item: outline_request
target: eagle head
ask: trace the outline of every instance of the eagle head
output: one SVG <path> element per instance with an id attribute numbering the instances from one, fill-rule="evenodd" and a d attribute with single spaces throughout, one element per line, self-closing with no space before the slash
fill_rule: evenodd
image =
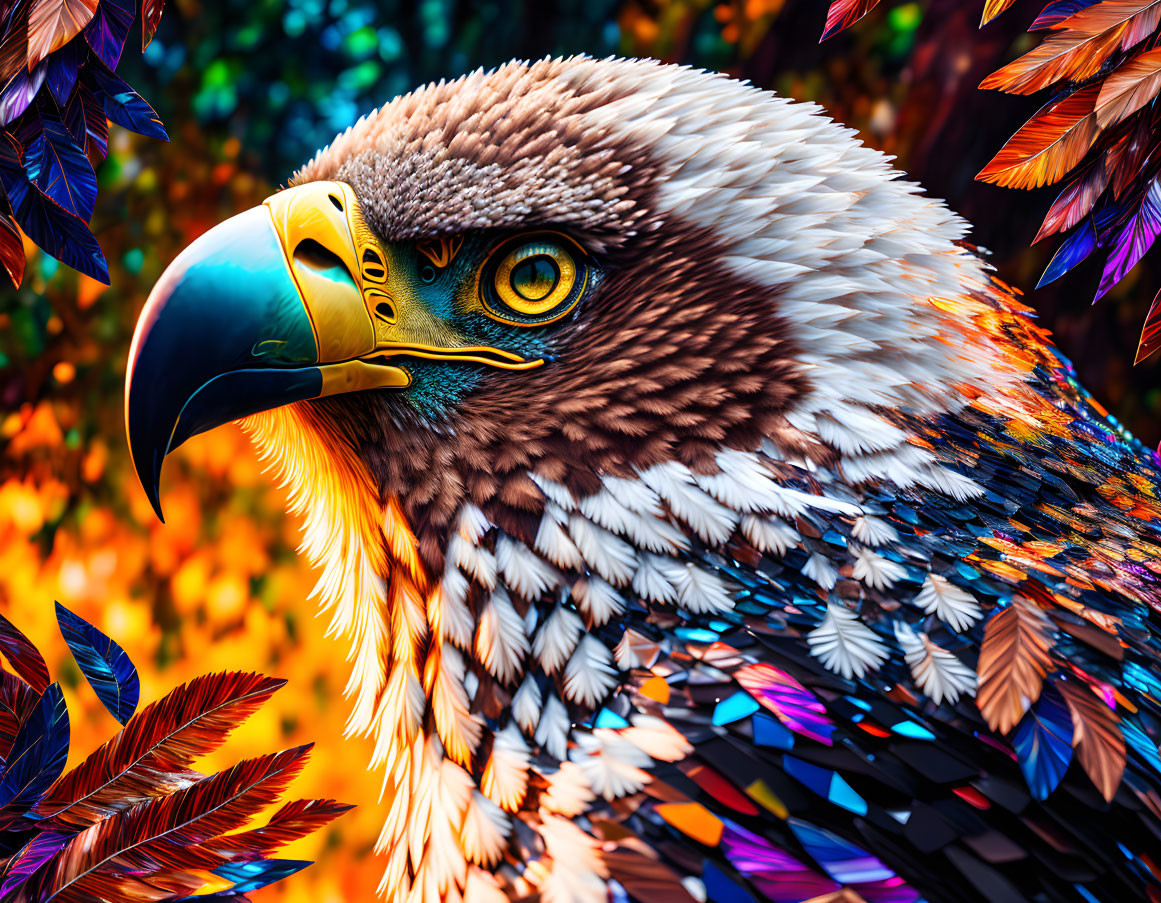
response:
<path id="1" fill-rule="evenodd" d="M 827 475 L 831 510 L 857 515 L 855 487 L 879 479 L 965 498 L 980 490 L 921 439 L 925 425 L 984 396 L 1016 392 L 1027 363 L 1010 359 L 997 337 L 1007 314 L 978 259 L 959 242 L 965 225 L 812 105 L 792 102 L 716 74 L 652 62 L 581 57 L 512 64 L 418 89 L 358 121 L 298 172 L 285 189 L 200 237 L 166 269 L 140 316 L 127 372 L 126 419 L 134 466 L 160 516 L 159 483 L 163 458 L 193 434 L 241 417 L 304 517 L 306 553 L 323 568 L 319 592 L 355 645 L 351 729 L 377 735 L 376 764 L 388 766 L 387 891 L 421 879 L 423 853 L 405 842 L 422 773 L 441 775 L 461 858 L 475 868 L 496 863 L 515 814 L 538 786 L 540 812 L 577 813 L 577 799 L 620 796 L 639 786 L 637 766 L 568 793 L 570 748 L 592 751 L 589 716 L 649 654 L 645 622 L 662 611 L 664 627 L 731 612 L 735 587 L 713 558 L 740 542 L 767 555 L 795 540 L 793 511 Z M 634 740 L 647 759 L 678 758 L 684 742 L 655 725 Z M 532 775 L 530 750 L 562 767 Z"/>

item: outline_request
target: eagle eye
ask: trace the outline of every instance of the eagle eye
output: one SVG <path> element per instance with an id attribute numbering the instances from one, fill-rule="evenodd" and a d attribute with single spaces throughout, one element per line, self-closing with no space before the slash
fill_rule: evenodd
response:
<path id="1" fill-rule="evenodd" d="M 564 316 L 574 308 L 584 291 L 589 278 L 589 267 L 579 248 L 567 246 L 563 236 L 546 233 L 522 236 L 505 242 L 494 251 L 485 265 L 481 287 L 482 300 L 487 311 L 495 318 L 514 325 L 531 326 L 546 324 Z"/>

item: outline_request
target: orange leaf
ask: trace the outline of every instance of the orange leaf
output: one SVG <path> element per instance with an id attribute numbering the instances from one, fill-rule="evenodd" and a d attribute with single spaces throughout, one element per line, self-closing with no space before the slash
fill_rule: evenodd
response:
<path id="1" fill-rule="evenodd" d="M 1100 87 L 1095 83 L 1043 108 L 1021 127 L 976 177 L 980 180 L 1012 188 L 1036 188 L 1059 181 L 1082 159 L 1099 134 L 1094 108 Z"/>
<path id="2" fill-rule="evenodd" d="M 993 19 L 1008 9 L 1016 0 L 986 0 L 980 24 L 981 28 Z"/>
<path id="3" fill-rule="evenodd" d="M 844 30 L 849 27 L 868 13 L 878 4 L 880 0 L 833 0 L 828 10 L 826 24 L 820 42 Z"/>
<path id="4" fill-rule="evenodd" d="M 29 12 L 28 29 L 28 52 L 27 63 L 29 72 L 40 62 L 80 33 L 93 17 L 98 5 L 98 0 L 38 0 Z"/>
<path id="5" fill-rule="evenodd" d="M 1122 779 L 1126 758 L 1125 740 L 1118 725 L 1118 716 L 1090 688 L 1077 680 L 1063 680 L 1058 685 L 1070 711 L 1073 723 L 1073 747 L 1084 770 L 1105 799 L 1111 802 Z"/>
<path id="6" fill-rule="evenodd" d="M 1155 297 L 1148 312 L 1141 334 L 1139 344 L 1134 363 L 1139 363 L 1161 348 L 1161 291 Z"/>
<path id="7" fill-rule="evenodd" d="M 1146 105 L 1161 91 L 1161 49 L 1155 49 L 1141 54 L 1114 70 L 1104 81 L 1095 107 L 1098 125 L 1102 128 L 1107 128 L 1120 122 Z"/>
<path id="8" fill-rule="evenodd" d="M 1058 30 L 1032 50 L 986 78 L 980 86 L 1021 94 L 1033 93 L 1061 80 L 1082 81 L 1098 73 L 1109 57 L 1119 49 L 1127 50 L 1151 34 L 1161 22 L 1161 0 L 1104 0 L 1076 13 L 1054 27 Z"/>
<path id="9" fill-rule="evenodd" d="M 977 693 L 977 705 L 991 729 L 1007 734 L 1020 721 L 1028 705 L 1039 698 L 1044 678 L 1051 666 L 1049 653 L 1052 643 L 1048 621 L 1039 608 L 1017 595 L 1009 605 L 993 614 L 985 625 L 978 666 L 979 682 Z"/>

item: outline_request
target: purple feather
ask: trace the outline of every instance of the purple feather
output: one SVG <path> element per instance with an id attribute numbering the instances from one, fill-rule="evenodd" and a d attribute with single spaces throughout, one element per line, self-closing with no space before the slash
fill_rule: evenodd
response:
<path id="1" fill-rule="evenodd" d="M 1100 298 L 1119 282 L 1150 248 L 1161 231 L 1161 181 L 1154 180 L 1150 185 L 1135 216 L 1130 219 L 1113 243 L 1113 250 L 1107 261 L 1094 302 Z"/>
<path id="2" fill-rule="evenodd" d="M 720 847 L 733 867 L 750 880 L 754 886 L 775 903 L 797 903 L 839 891 L 840 885 L 815 871 L 784 851 L 775 847 L 767 840 L 726 819 Z"/>

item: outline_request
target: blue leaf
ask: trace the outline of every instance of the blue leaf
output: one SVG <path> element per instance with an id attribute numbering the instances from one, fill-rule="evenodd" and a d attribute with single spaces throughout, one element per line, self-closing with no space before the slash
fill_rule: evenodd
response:
<path id="1" fill-rule="evenodd" d="M 37 705 L 18 731 L 0 781 L 0 818 L 9 821 L 25 813 L 61 775 L 68 755 L 70 736 L 68 713 L 64 697 L 59 684 L 53 683 L 46 688 Z"/>
<path id="2" fill-rule="evenodd" d="M 70 213 L 88 222 L 91 218 L 97 194 L 97 178 L 83 150 L 74 143 L 72 136 L 62 123 L 49 119 L 43 119 L 41 135 L 29 145 L 23 156 L 23 164 L 28 177 L 38 189 Z"/>
<path id="3" fill-rule="evenodd" d="M 248 862 L 228 863 L 214 870 L 216 876 L 235 882 L 232 887 L 212 894 L 182 898 L 178 903 L 223 903 L 237 899 L 242 899 L 241 895 L 260 889 L 290 876 L 313 864 L 309 861 L 271 859 Z"/>
<path id="4" fill-rule="evenodd" d="M 86 41 L 99 58 L 112 70 L 116 69 L 129 31 L 135 16 L 135 4 L 130 2 L 123 6 L 115 0 L 102 0 L 93 18 L 86 27 L 84 33 Z"/>
<path id="5" fill-rule="evenodd" d="M 1076 231 L 1060 246 L 1045 270 L 1036 287 L 1038 289 L 1058 279 L 1089 256 L 1096 247 L 1097 238 L 1095 226 L 1091 217 L 1085 219 Z"/>
<path id="6" fill-rule="evenodd" d="M 105 113 L 110 120 L 125 128 L 143 135 L 168 141 L 168 136 L 157 114 L 150 105 L 127 84 L 112 72 L 99 63 L 95 63 L 91 68 L 103 94 Z"/>
<path id="7" fill-rule="evenodd" d="M 98 99 L 92 88 L 86 81 L 82 81 L 63 110 L 63 120 L 74 140 L 78 145 L 83 147 L 90 160 L 103 158 L 107 155 L 108 132 L 108 122 L 105 115 L 102 102 Z"/>
<path id="8" fill-rule="evenodd" d="M 62 48 L 49 56 L 45 82 L 59 107 L 63 107 L 67 102 L 75 85 L 81 60 L 78 50 L 79 45 L 70 41 Z"/>
<path id="9" fill-rule="evenodd" d="M 123 724 L 127 723 L 137 707 L 140 688 L 138 674 L 130 658 L 116 642 L 57 602 L 56 611 L 60 630 L 82 672 L 101 701 L 114 717 Z"/>
<path id="10" fill-rule="evenodd" d="M 1033 31 L 1051 28 L 1080 11 L 1093 5 L 1098 0 L 1055 0 L 1043 8 L 1027 31 Z"/>
<path id="11" fill-rule="evenodd" d="M 0 135 L 0 180 L 11 204 L 15 218 L 28 237 L 47 253 L 73 268 L 105 283 L 109 283 L 107 264 L 98 244 L 83 220 L 68 211 L 42 193 L 29 179 L 8 137 Z"/>
<path id="12" fill-rule="evenodd" d="M 1071 717 L 1062 696 L 1054 686 L 1047 684 L 1035 706 L 1027 712 L 1018 726 L 1012 743 L 1032 796 L 1040 800 L 1046 799 L 1060 783 L 1072 759 L 1073 727 Z"/>

